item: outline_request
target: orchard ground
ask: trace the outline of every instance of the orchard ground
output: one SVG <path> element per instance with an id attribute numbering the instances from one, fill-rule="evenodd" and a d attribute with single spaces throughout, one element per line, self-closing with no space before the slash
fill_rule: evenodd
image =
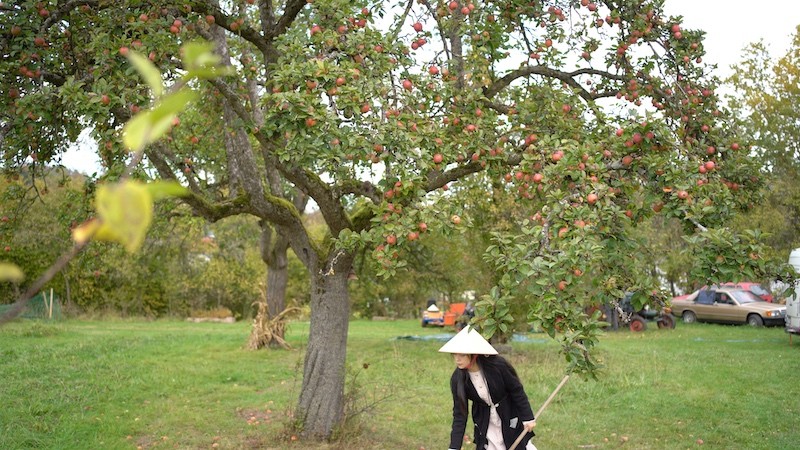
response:
<path id="1" fill-rule="evenodd" d="M 291 410 L 299 393 L 308 322 L 293 322 L 287 332 L 292 351 L 246 351 L 249 323 L 229 324 L 108 320 L 49 323 L 22 320 L 0 328 L 0 394 L 0 448 L 76 449 L 81 448 L 128 449 L 144 448 L 301 449 L 441 449 L 448 444 L 452 403 L 448 383 L 453 366 L 450 356 L 436 352 L 442 341 L 395 339 L 399 336 L 433 337 L 444 330 L 420 327 L 418 321 L 352 321 L 348 343 L 347 407 L 356 414 L 330 444 L 311 443 L 293 439 Z M 625 331 L 609 333 L 601 340 L 598 355 L 606 366 L 597 382 L 573 376 L 538 421 L 536 443 L 540 449 L 612 448 L 650 449 L 729 448 L 767 449 L 796 448 L 800 440 L 800 429 L 794 425 L 800 412 L 800 382 L 800 344 L 791 345 L 783 329 L 679 323 L 674 331 L 652 329 L 636 334 Z M 526 342 L 515 342 L 508 356 L 519 372 L 535 410 L 539 407 L 563 377 L 564 364 L 556 343 L 542 334 L 531 333 Z"/>

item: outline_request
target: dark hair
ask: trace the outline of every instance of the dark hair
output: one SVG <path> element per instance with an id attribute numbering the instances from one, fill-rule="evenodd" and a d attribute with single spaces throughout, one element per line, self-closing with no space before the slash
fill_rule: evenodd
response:
<path id="1" fill-rule="evenodd" d="M 515 378 L 519 378 L 513 366 L 505 359 L 501 356 L 497 355 L 478 355 L 477 360 L 478 365 L 482 368 L 496 369 L 493 372 L 504 369 L 509 371 Z M 461 410 L 466 414 L 467 410 L 466 381 L 469 375 L 467 369 L 456 369 L 454 374 L 455 380 L 455 393 L 456 399 Z"/>

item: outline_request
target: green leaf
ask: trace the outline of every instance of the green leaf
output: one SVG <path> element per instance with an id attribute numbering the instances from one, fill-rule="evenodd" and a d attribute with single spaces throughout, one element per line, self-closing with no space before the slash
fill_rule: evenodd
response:
<path id="1" fill-rule="evenodd" d="M 165 198 L 172 197 L 183 197 L 188 195 L 188 190 L 177 182 L 172 181 L 156 180 L 145 185 L 152 198 L 155 201 Z"/>
<path id="2" fill-rule="evenodd" d="M 6 282 L 19 283 L 24 280 L 24 274 L 20 268 L 16 265 L 11 263 L 4 262 L 0 262 L 0 282 Z"/>
<path id="3" fill-rule="evenodd" d="M 159 138 L 171 128 L 173 120 L 186 105 L 197 97 L 197 93 L 188 89 L 181 89 L 165 97 L 150 110 L 137 115 L 126 124 L 123 130 L 123 143 L 130 151 L 138 151 Z"/>
<path id="4" fill-rule="evenodd" d="M 194 68 L 201 67 L 212 66 L 218 64 L 220 60 L 219 56 L 213 53 L 214 47 L 212 43 L 205 41 L 192 41 L 182 46 L 182 59 L 186 68 L 190 70 Z"/>
<path id="5" fill-rule="evenodd" d="M 114 241 L 122 244 L 128 252 L 132 253 L 138 250 L 144 241 L 145 235 L 152 221 L 153 215 L 153 201 L 149 189 L 142 183 L 128 180 L 118 184 L 110 185 L 100 185 L 97 190 L 96 199 L 96 205 L 98 216 L 101 222 L 100 228 L 95 235 L 95 239 Z"/>
<path id="6" fill-rule="evenodd" d="M 164 88 L 162 82 L 161 75 L 159 71 L 146 56 L 134 51 L 130 51 L 127 57 L 151 89 L 154 98 L 158 98 L 163 94 Z"/>
<path id="7" fill-rule="evenodd" d="M 221 58 L 213 52 L 214 49 L 213 44 L 203 41 L 195 41 L 186 44 L 182 47 L 182 51 L 184 66 L 186 73 L 183 78 L 186 80 L 195 78 L 202 79 L 208 79 L 226 75 L 233 72 L 233 68 L 229 66 L 220 66 Z"/>
<path id="8" fill-rule="evenodd" d="M 151 126 L 150 125 L 150 110 L 137 115 L 128 121 L 123 128 L 123 142 L 126 148 L 132 151 L 137 151 L 143 148 L 147 143 L 149 136 Z"/>

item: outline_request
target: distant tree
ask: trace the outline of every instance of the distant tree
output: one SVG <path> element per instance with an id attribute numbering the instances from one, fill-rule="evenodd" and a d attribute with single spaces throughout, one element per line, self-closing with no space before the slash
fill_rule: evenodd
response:
<path id="1" fill-rule="evenodd" d="M 800 110 L 796 107 L 800 101 L 800 27 L 792 37 L 791 45 L 786 54 L 776 60 L 763 42 L 753 43 L 744 50 L 741 61 L 733 67 L 734 72 L 729 81 L 736 90 L 729 100 L 746 134 L 751 136 L 751 145 L 747 147 L 762 165 L 762 173 L 767 179 L 766 201 L 759 204 L 745 215 L 738 217 L 736 222 L 740 228 L 755 226 L 771 234 L 766 240 L 776 256 L 786 259 L 790 250 L 800 245 L 800 185 L 797 181 L 800 174 Z"/>

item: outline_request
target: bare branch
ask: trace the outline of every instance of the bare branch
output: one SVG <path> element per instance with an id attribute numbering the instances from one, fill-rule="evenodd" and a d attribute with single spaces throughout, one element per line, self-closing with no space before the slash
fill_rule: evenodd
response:
<path id="1" fill-rule="evenodd" d="M 540 65 L 528 66 L 516 70 L 509 73 L 495 82 L 484 90 L 484 94 L 487 98 L 491 99 L 517 79 L 527 77 L 533 75 L 539 75 L 560 80 L 575 89 L 582 98 L 589 100 L 616 95 L 616 92 L 610 92 L 594 93 L 587 91 L 574 78 L 580 75 L 597 75 L 606 78 L 618 81 L 624 81 L 625 77 L 604 71 L 588 68 L 579 69 L 571 72 L 564 72 Z"/>
<path id="2" fill-rule="evenodd" d="M 402 26 L 409 14 L 415 0 L 408 0 L 405 10 L 400 19 L 397 21 L 395 29 L 391 31 L 388 37 L 390 41 L 396 41 Z"/>
<path id="3" fill-rule="evenodd" d="M 69 262 L 73 259 L 85 248 L 89 241 L 75 245 L 68 251 L 61 256 L 56 262 L 47 269 L 47 271 L 31 284 L 23 295 L 6 311 L 0 316 L 0 325 L 7 323 L 20 315 L 26 306 L 29 300 L 41 290 L 47 282 L 54 278 L 57 273 L 64 269 Z"/>
<path id="4" fill-rule="evenodd" d="M 698 222 L 694 218 L 690 217 L 687 217 L 688 222 L 689 221 L 696 226 L 699 230 L 703 232 L 707 232 L 708 230 L 707 228 Z"/>

